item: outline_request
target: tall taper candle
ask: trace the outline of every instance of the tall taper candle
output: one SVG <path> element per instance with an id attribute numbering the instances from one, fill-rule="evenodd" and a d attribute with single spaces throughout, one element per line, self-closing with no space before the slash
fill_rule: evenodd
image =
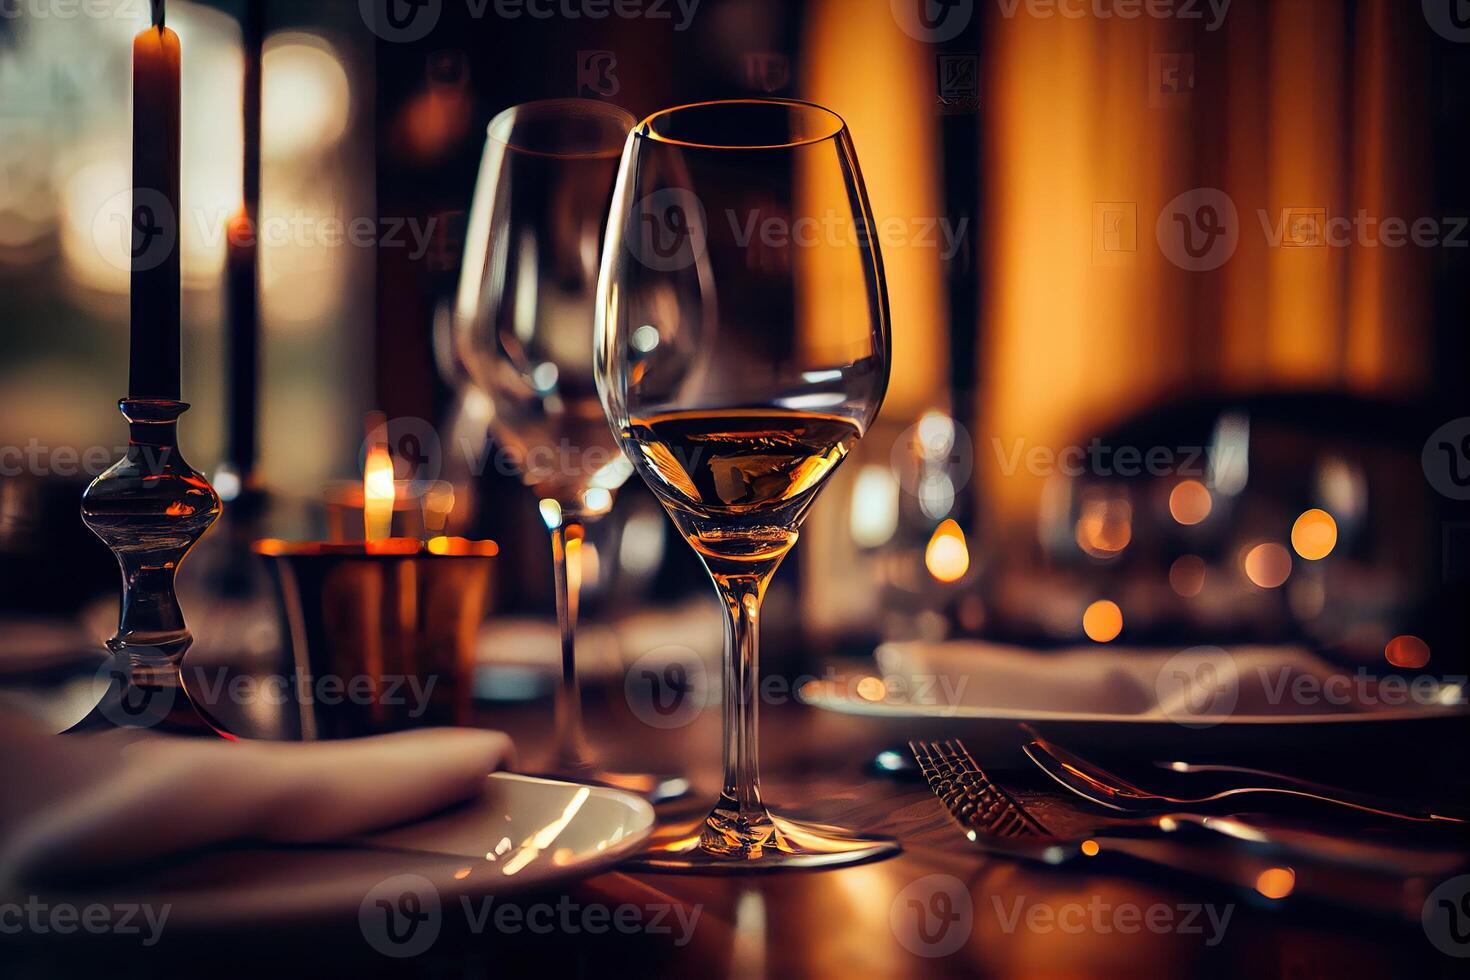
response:
<path id="1" fill-rule="evenodd" d="M 181 50 L 178 35 L 164 25 L 164 0 L 152 0 L 153 24 L 135 36 L 133 47 L 133 177 L 131 299 L 131 337 L 129 394 L 132 398 L 178 400 L 180 395 L 180 104 Z"/>
<path id="2" fill-rule="evenodd" d="M 263 26 L 262 0 L 245 0 L 239 21 L 244 59 L 243 96 L 243 160 L 242 209 L 232 218 L 228 240 L 226 291 L 227 341 L 226 387 L 227 396 L 226 439 L 223 465 L 236 479 L 241 490 L 252 484 L 257 457 L 259 368 L 258 225 L 260 190 L 261 70 Z"/>

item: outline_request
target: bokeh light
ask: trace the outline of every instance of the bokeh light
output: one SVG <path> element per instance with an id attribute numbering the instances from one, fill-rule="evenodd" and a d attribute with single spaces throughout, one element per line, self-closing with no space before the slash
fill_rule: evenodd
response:
<path id="1" fill-rule="evenodd" d="M 1213 501 L 1209 490 L 1198 480 L 1184 480 L 1175 486 L 1170 494 L 1169 501 L 1170 513 L 1179 524 L 1189 526 L 1199 524 L 1209 516 Z"/>
<path id="2" fill-rule="evenodd" d="M 1132 507 L 1127 498 L 1090 495 L 1083 500 L 1080 516 L 1075 526 L 1075 540 L 1081 550 L 1092 557 L 1102 559 L 1114 558 L 1126 548 L 1132 537 Z"/>
<path id="3" fill-rule="evenodd" d="M 956 432 L 954 422 L 948 415 L 937 411 L 931 411 L 924 414 L 917 424 L 917 439 L 923 458 L 933 461 L 941 460 L 947 457 L 955 446 Z"/>
<path id="4" fill-rule="evenodd" d="M 1280 587 L 1289 578 L 1292 567 L 1291 555 L 1283 545 L 1273 542 L 1258 544 L 1244 555 L 1243 565 L 1246 576 L 1255 585 L 1264 589 L 1272 589 Z"/>
<path id="5" fill-rule="evenodd" d="M 970 559 L 964 534 L 957 522 L 951 519 L 941 523 L 932 536 L 925 553 L 925 564 L 931 575 L 940 582 L 951 583 L 963 578 L 969 569 Z"/>
<path id="6" fill-rule="evenodd" d="M 321 37 L 311 34 L 293 32 L 275 34 L 269 39 L 262 57 L 262 116 L 266 122 L 262 130 L 262 154 L 274 158 L 290 158 L 324 149 L 336 143 L 344 135 L 349 117 L 350 89 L 345 69 L 331 45 Z"/>
<path id="7" fill-rule="evenodd" d="M 1307 560 L 1319 560 L 1328 556 L 1336 546 L 1338 534 L 1337 525 L 1333 517 L 1326 510 L 1310 509 L 1300 515 L 1294 523 L 1291 533 L 1292 546 L 1298 555 Z"/>
<path id="8" fill-rule="evenodd" d="M 1099 643 L 1107 643 L 1119 636 L 1123 626 L 1123 617 L 1120 607 L 1112 600 L 1097 600 L 1090 604 L 1084 612 L 1083 619 L 1083 629 L 1088 638 Z"/>
<path id="9" fill-rule="evenodd" d="M 863 548 L 877 548 L 888 542 L 897 530 L 899 519 L 900 487 L 890 468 L 877 464 L 869 464 L 860 469 L 853 486 L 849 529 L 854 543 Z"/>
<path id="10" fill-rule="evenodd" d="M 1172 564 L 1169 571 L 1169 583 L 1174 592 L 1183 598 L 1192 598 L 1198 596 L 1203 589 L 1206 573 L 1206 564 L 1198 555 L 1181 555 Z"/>
<path id="11" fill-rule="evenodd" d="M 1281 867 L 1273 867 L 1262 871 L 1256 881 L 1256 889 L 1260 894 L 1269 899 L 1278 900 L 1289 896 L 1294 889 L 1295 881 L 1295 874 L 1291 868 Z"/>
<path id="12" fill-rule="evenodd" d="M 1385 657 L 1390 664 L 1397 667 L 1411 669 L 1423 668 L 1430 660 L 1430 647 L 1418 636 L 1404 634 L 1393 637 L 1385 646 Z"/>

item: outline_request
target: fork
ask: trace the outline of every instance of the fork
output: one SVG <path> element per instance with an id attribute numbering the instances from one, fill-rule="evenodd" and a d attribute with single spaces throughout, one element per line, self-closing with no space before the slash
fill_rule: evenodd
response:
<path id="1" fill-rule="evenodd" d="M 963 827 L 982 831 L 989 836 L 1007 838 L 1051 836 L 1044 827 L 1018 804 L 1010 794 L 992 782 L 981 769 L 960 740 L 929 741 L 917 740 L 908 743 L 930 788 Z"/>

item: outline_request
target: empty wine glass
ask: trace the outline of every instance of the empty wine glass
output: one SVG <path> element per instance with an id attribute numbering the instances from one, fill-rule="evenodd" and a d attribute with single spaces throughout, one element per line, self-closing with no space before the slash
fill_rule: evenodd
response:
<path id="1" fill-rule="evenodd" d="M 637 126 L 624 151 L 603 258 L 597 314 L 597 382 L 609 420 L 630 459 L 709 571 L 728 615 L 724 683 L 724 785 L 719 803 L 694 831 L 656 844 L 638 863 L 645 868 L 677 870 L 744 870 L 853 863 L 897 852 L 897 843 L 773 816 L 761 800 L 757 752 L 758 627 L 762 599 L 773 574 L 796 542 L 803 519 L 824 484 L 875 419 L 887 388 L 890 354 L 888 305 L 874 224 L 849 134 L 840 116 L 813 104 L 783 100 L 741 100 L 684 106 L 656 113 Z"/>
<path id="2" fill-rule="evenodd" d="M 621 108 L 589 100 L 557 98 L 508 108 L 491 121 L 466 235 L 466 249 L 455 313 L 456 351 L 473 383 L 488 396 L 493 407 L 491 432 L 525 484 L 538 496 L 541 514 L 551 533 L 562 653 L 562 679 L 556 694 L 556 737 L 550 770 L 557 774 L 612 783 L 660 798 L 677 793 L 683 781 L 609 772 L 598 766 L 584 735 L 575 660 L 575 646 L 584 526 L 607 513 L 631 469 L 610 433 L 599 402 L 592 371 L 594 304 L 601 246 L 621 148 L 636 120 Z"/>

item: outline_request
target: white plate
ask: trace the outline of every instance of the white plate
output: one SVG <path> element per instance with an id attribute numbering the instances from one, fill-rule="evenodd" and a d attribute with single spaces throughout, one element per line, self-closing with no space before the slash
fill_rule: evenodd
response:
<path id="1" fill-rule="evenodd" d="M 800 693 L 807 703 L 847 713 L 883 717 L 986 719 L 1020 721 L 1081 721 L 1142 724 L 1166 722 L 1199 727 L 1396 720 L 1464 714 L 1465 678 L 1424 678 L 1387 687 L 1363 671 L 1335 667 L 1301 647 L 1195 647 L 1181 652 L 1100 647 L 1045 651 L 987 643 L 958 642 L 886 644 L 877 651 L 879 683 L 842 679 L 807 684 Z"/>
<path id="2" fill-rule="evenodd" d="M 324 922 L 359 922 L 365 936 L 374 929 L 374 910 L 380 900 L 392 905 L 411 892 L 419 908 L 436 906 L 447 923 L 475 900 L 538 890 L 608 870 L 638 850 L 654 829 L 654 811 L 647 802 L 623 791 L 499 772 L 488 777 L 483 799 L 433 818 L 334 847 L 245 847 L 209 852 L 120 885 L 66 891 L 26 890 L 49 904 L 169 907 L 165 938 L 219 930 L 296 929 Z"/>
<path id="3" fill-rule="evenodd" d="M 1463 677 L 1423 678 L 1419 688 L 1384 688 L 1353 668 L 1336 668 L 1305 649 L 1292 647 L 1191 648 L 1183 651 L 1142 650 L 1108 646 L 1046 651 L 971 641 L 887 644 L 877 652 L 878 667 L 866 681 L 862 675 L 810 682 L 799 693 L 804 702 L 829 711 L 887 720 L 902 738 L 963 735 L 1010 744 L 1018 723 L 1046 724 L 1046 732 L 1064 744 L 1125 747 L 1161 742 L 1253 749 L 1281 745 L 1267 734 L 1278 731 L 1297 750 L 1365 733 L 1382 740 L 1390 730 L 1407 738 L 1422 725 L 1462 724 L 1467 715 Z"/>

